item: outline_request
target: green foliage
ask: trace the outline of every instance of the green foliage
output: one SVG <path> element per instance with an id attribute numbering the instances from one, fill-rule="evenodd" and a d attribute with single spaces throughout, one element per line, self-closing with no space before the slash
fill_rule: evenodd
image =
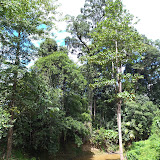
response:
<path id="1" fill-rule="evenodd" d="M 118 143 L 118 132 L 117 132 L 113 130 L 107 130 L 103 128 L 98 129 L 100 130 L 94 130 L 91 136 L 91 144 L 98 148 L 107 150 L 108 151 L 114 151 L 118 148 L 116 148 Z"/>
<path id="2" fill-rule="evenodd" d="M 148 140 L 137 142 L 133 143 L 133 144 L 130 149 L 131 150 L 127 152 L 127 159 L 130 160 L 159 160 L 160 156 L 160 133 L 159 135 L 160 131 L 160 119 L 159 117 L 155 117 L 152 125 L 152 135 L 150 136 Z"/>
<path id="3" fill-rule="evenodd" d="M 109 72 L 108 73 L 105 77 L 102 73 L 96 81 L 96 84 L 103 82 L 102 84 L 105 85 L 115 85 L 119 78 L 122 82 L 129 81 L 131 85 L 130 78 L 123 74 L 122 71 L 122 67 L 124 67 L 127 62 L 132 61 L 133 56 L 134 57 L 138 57 L 138 55 L 143 49 L 142 37 L 141 36 L 134 28 L 133 20 L 133 16 L 130 14 L 125 10 L 124 10 L 122 2 L 118 0 L 114 1 L 116 2 L 110 1 L 109 2 L 108 0 L 105 14 L 105 18 L 102 22 L 98 23 L 98 25 L 91 34 L 92 40 L 93 38 L 91 46 L 92 50 L 88 59 L 89 62 L 95 64 L 102 66 L 102 69 Z M 139 51 L 136 55 L 132 53 Z M 134 76 L 132 76 L 132 79 L 134 79 Z"/>
<path id="4" fill-rule="evenodd" d="M 158 112 L 158 107 L 151 102 L 147 96 L 139 95 L 137 95 L 135 99 L 135 101 L 126 102 L 124 107 L 123 116 L 124 117 L 123 119 L 122 126 L 124 134 L 124 141 L 127 142 L 139 140 L 142 140 L 148 138 L 151 132 L 151 127 L 153 119 L 157 114 Z"/>
<path id="5" fill-rule="evenodd" d="M 40 57 L 41 56 L 44 57 L 51 54 L 56 51 L 57 51 L 58 46 L 57 45 L 56 41 L 50 38 L 46 38 L 45 41 L 40 44 L 40 48 L 38 53 Z"/>
<path id="6" fill-rule="evenodd" d="M 42 151 L 46 150 L 49 154 L 53 154 L 57 153 L 60 149 L 67 141 L 71 141 L 79 146 L 83 143 L 83 137 L 89 134 L 88 129 L 84 124 L 88 120 L 87 102 L 85 97 L 83 97 L 83 88 L 86 82 L 80 71 L 76 65 L 71 61 L 65 53 L 59 52 L 54 52 L 53 54 L 40 58 L 36 63 L 35 67 L 30 72 L 26 73 L 24 77 L 19 81 L 17 88 L 18 93 L 20 93 L 21 100 L 19 104 L 20 115 L 18 117 L 14 129 L 14 146 L 22 148 L 28 152 L 37 151 Z"/>
<path id="7" fill-rule="evenodd" d="M 143 36 L 146 50 L 142 53 L 142 57 L 140 60 L 140 57 L 135 59 L 134 59 L 132 63 L 131 62 L 127 63 L 125 71 L 127 73 L 133 73 L 134 75 L 138 74 L 143 76 L 143 78 L 138 80 L 136 83 L 135 88 L 138 94 L 147 94 L 154 103 L 158 104 L 159 102 L 159 77 L 159 71 L 158 73 L 159 67 L 159 56 L 160 52 L 158 43 L 155 43 L 160 41 L 153 41 L 146 38 L 148 37 Z"/>
<path id="8" fill-rule="evenodd" d="M 70 22 L 67 27 L 67 30 L 70 34 L 71 32 L 72 37 L 66 37 L 65 39 L 65 43 L 68 47 L 72 49 L 72 52 L 77 52 L 79 57 L 88 53 L 90 53 L 91 48 L 89 47 L 88 42 L 91 42 L 92 40 L 91 36 L 89 35 L 97 25 L 97 24 L 103 20 L 105 13 L 105 6 L 107 6 L 106 2 L 109 0 L 106 0 L 85 0 L 85 3 L 83 8 L 81 8 L 81 14 L 76 17 L 70 16 L 69 15 Z"/>
<path id="9" fill-rule="evenodd" d="M 93 127 L 101 129 L 94 130 L 91 139 L 91 143 L 98 148 L 110 151 L 117 151 L 118 133 L 114 131 L 116 124 L 115 112 L 116 110 L 116 103 L 122 98 L 125 104 L 122 108 L 123 119 L 122 128 L 124 135 L 124 141 L 128 144 L 134 141 L 145 139 L 151 134 L 148 140 L 134 143 L 127 155 L 128 159 L 142 160 L 140 159 L 160 159 L 160 121 L 159 117 L 153 119 L 159 112 L 157 107 L 151 102 L 147 96 L 140 95 L 135 97 L 134 92 L 138 88 L 139 93 L 145 92 L 155 102 L 159 102 L 158 98 L 160 94 L 158 86 L 159 82 L 159 41 L 147 45 L 147 50 L 140 59 L 144 46 L 141 35 L 136 31 L 132 22 L 133 16 L 123 9 L 123 3 L 119 0 L 86 0 L 84 8 L 81 11 L 82 14 L 76 17 L 70 17 L 71 22 L 67 29 L 73 36 L 65 39 L 67 45 L 72 48 L 75 53 L 76 48 L 80 55 L 87 55 L 82 59 L 86 62 L 83 66 L 79 67 L 72 62 L 67 55 L 68 51 L 66 47 L 58 47 L 55 40 L 48 38 L 41 44 L 38 54 L 41 56 L 31 70 L 27 71 L 26 66 L 35 55 L 37 53 L 31 39 L 39 40 L 45 36 L 54 24 L 56 10 L 57 6 L 49 0 L 34 0 L 30 1 L 26 0 L 1 0 L 0 11 L 0 38 L 1 42 L 0 46 L 2 53 L 0 59 L 0 142 L 6 141 L 5 137 L 7 129 L 12 126 L 9 113 L 12 112 L 16 120 L 14 124 L 13 143 L 15 148 L 20 148 L 30 154 L 34 152 L 46 151 L 50 154 L 54 154 L 64 148 L 67 143 L 76 144 L 79 148 L 83 143 L 84 139 L 90 135 L 91 123 Z M 22 152 L 16 151 L 12 159 L 28 159 Z M 122 92 L 118 90 L 120 82 L 122 83 Z M 125 73 L 121 72 L 124 66 L 126 69 Z M 144 38 L 145 43 L 151 43 Z M 127 101 L 132 99 L 136 101 Z"/>
<path id="10" fill-rule="evenodd" d="M 77 52 L 81 52 L 79 53 L 78 53 L 80 57 L 83 53 L 84 52 L 89 52 L 90 49 L 88 48 L 87 41 L 89 40 L 90 36 L 88 34 L 90 31 L 90 26 L 88 22 L 84 19 L 83 15 L 79 15 L 76 17 L 70 17 L 70 19 L 71 23 L 67 26 L 67 31 L 71 33 L 72 35 L 72 37 L 66 37 L 65 40 L 65 44 L 70 48 L 72 48 L 72 51 L 73 53 L 77 51 Z M 81 51 L 78 51 L 79 50 Z"/>
<path id="11" fill-rule="evenodd" d="M 55 11 L 57 7 L 53 1 L 51 4 L 50 0 L 43 0 L 45 1 L 37 0 L 32 0 L 31 2 L 27 0 L 23 0 L 21 1 L 17 0 L 13 1 L 6 0 L 2 0 L 1 3 L 0 8 L 1 12 L 0 17 L 1 20 L 0 35 L 3 52 L 2 56 L 3 58 L 11 60 L 8 64 L 14 64 L 15 60 L 16 59 L 21 57 L 21 61 L 18 61 L 22 64 L 20 65 L 26 64 L 33 58 L 33 54 L 35 54 L 35 48 L 32 42 L 31 43 L 31 38 L 34 39 L 39 38 L 37 37 L 43 36 L 44 33 L 47 34 L 47 31 L 50 30 L 54 23 L 54 19 Z M 45 28 L 42 27 L 40 28 L 41 25 L 45 25 Z M 18 62 L 15 63 L 18 65 Z M 38 9 L 41 8 L 41 10 Z"/>
<path id="12" fill-rule="evenodd" d="M 80 147 L 83 143 L 83 139 L 87 136 L 88 136 L 90 132 L 89 133 L 89 128 L 86 126 L 88 125 L 86 125 L 80 121 L 78 121 L 74 119 L 71 117 L 66 117 L 64 120 L 64 128 L 63 128 L 65 135 L 65 137 L 69 139 L 74 142 L 77 146 L 78 147 Z"/>
<path id="13" fill-rule="evenodd" d="M 13 154 L 11 158 L 9 159 L 12 160 L 36 160 L 36 158 L 32 157 L 33 158 L 29 158 L 29 156 L 27 154 L 20 150 L 13 150 Z"/>
<path id="14" fill-rule="evenodd" d="M 75 144 L 79 147 L 83 144 L 82 140 L 79 136 L 75 135 Z"/>
<path id="15" fill-rule="evenodd" d="M 159 117 L 155 117 L 153 122 L 152 125 L 152 131 L 151 129 L 152 135 L 155 135 L 160 136 L 160 131 L 159 133 L 160 127 L 160 118 Z M 159 116 L 159 115 L 158 114 L 158 116 Z"/>
<path id="16" fill-rule="evenodd" d="M 85 113 L 82 113 L 80 117 L 81 117 L 82 122 L 91 122 L 92 121 L 91 117 L 89 113 L 83 112 Z"/>
<path id="17" fill-rule="evenodd" d="M 8 128 L 13 127 L 9 124 L 10 118 L 10 114 L 0 106 L 0 139 L 3 137 L 5 137 L 7 133 L 6 132 Z"/>
<path id="18" fill-rule="evenodd" d="M 64 85 L 65 85 L 66 90 L 68 87 L 74 91 L 78 91 L 78 87 L 80 89 L 79 91 L 83 90 L 83 88 L 86 83 L 86 82 L 80 71 L 77 66 L 73 63 L 65 53 L 61 52 L 55 52 L 55 53 L 45 57 L 41 58 L 36 62 L 35 69 L 37 69 L 37 70 L 48 82 L 50 86 L 54 87 L 58 87 L 62 89 L 63 89 Z"/>
<path id="19" fill-rule="evenodd" d="M 66 117 L 65 120 L 65 128 L 70 130 L 71 131 L 76 134 L 85 135 L 87 135 L 89 133 L 88 130 L 82 122 L 75 120 L 71 117 Z"/>
<path id="20" fill-rule="evenodd" d="M 3 105 L 7 111 L 11 114 L 9 124 L 13 125 L 12 119 L 19 117 L 19 114 L 33 109 L 32 107 L 34 106 L 38 107 L 35 104 L 39 99 L 40 94 L 36 94 L 36 91 L 38 91 L 37 86 L 35 91 L 31 90 L 27 85 L 24 86 L 20 84 L 26 82 L 22 81 L 23 77 L 27 71 L 26 66 L 36 54 L 36 49 L 32 42 L 33 39 L 39 38 L 45 34 L 50 30 L 54 23 L 54 18 L 56 7 L 54 1 L 46 0 L 43 1 L 39 0 L 34 0 L 30 1 L 26 0 L 16 0 L 12 1 L 8 0 L 2 0 L 0 7 L 0 21 L 1 25 L 0 27 L 1 55 L 2 66 L 0 70 L 2 74 L 0 81 L 0 86 L 3 86 L 0 95 L 2 94 L 4 100 Z M 10 158 L 11 154 L 13 134 L 13 128 L 11 128 L 8 133 L 7 154 L 7 159 Z M 45 28 L 40 26 L 45 25 Z M 23 90 L 25 87 L 27 90 Z M 29 93 L 26 91 L 32 91 Z M 29 95 L 34 97 L 33 99 Z M 31 103 L 32 99 L 34 103 Z M 26 95 L 22 93 L 27 93 Z M 27 97 L 27 100 L 24 98 Z"/>

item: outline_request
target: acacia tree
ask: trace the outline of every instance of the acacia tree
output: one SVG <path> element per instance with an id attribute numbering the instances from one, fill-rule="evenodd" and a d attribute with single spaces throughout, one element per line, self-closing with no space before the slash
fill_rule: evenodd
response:
<path id="1" fill-rule="evenodd" d="M 25 65 L 33 58 L 34 54 L 34 47 L 32 43 L 31 38 L 36 38 L 44 33 L 47 29 L 49 30 L 53 24 L 54 17 L 56 6 L 54 3 L 49 0 L 43 0 L 45 1 L 37 0 L 30 1 L 26 0 L 17 0 L 13 1 L 7 0 L 2 0 L 0 7 L 1 12 L 0 15 L 0 21 L 1 25 L 0 29 L 1 49 L 2 51 L 1 58 L 5 60 L 5 65 L 3 62 L 3 68 L 0 70 L 8 75 L 7 79 L 1 80 L 4 85 L 9 84 L 8 88 L 5 89 L 9 92 L 6 99 L 6 103 L 8 104 L 8 110 L 11 115 L 11 126 L 14 118 L 14 110 L 17 106 L 17 101 L 19 101 L 17 94 L 17 85 L 19 80 L 23 75 L 25 71 Z M 11 127 L 8 132 L 7 157 L 8 160 L 11 156 L 12 143 L 13 127 Z M 41 27 L 42 24 L 46 25 L 45 29 Z M 8 80 L 8 82 L 5 81 Z"/>
<path id="2" fill-rule="evenodd" d="M 88 58 L 91 63 L 95 63 L 101 65 L 105 71 L 108 71 L 108 75 L 110 75 L 110 79 L 106 79 L 102 73 L 100 77 L 93 86 L 113 85 L 115 87 L 115 91 L 117 99 L 117 120 L 119 136 L 119 147 L 121 160 L 124 160 L 123 153 L 122 141 L 121 122 L 121 113 L 122 97 L 130 97 L 130 94 L 122 88 L 122 82 L 129 80 L 132 84 L 135 79 L 134 75 L 128 74 L 124 76 L 123 69 L 128 61 L 132 61 L 132 57 L 137 55 L 132 53 L 138 51 L 137 54 L 139 54 L 142 50 L 142 39 L 138 32 L 134 29 L 133 20 L 133 16 L 123 9 L 123 3 L 119 0 L 114 1 L 109 1 L 105 9 L 106 13 L 103 21 L 99 23 L 97 27 L 91 35 L 93 39 L 91 47 L 94 48 L 91 53 L 91 54 Z"/>

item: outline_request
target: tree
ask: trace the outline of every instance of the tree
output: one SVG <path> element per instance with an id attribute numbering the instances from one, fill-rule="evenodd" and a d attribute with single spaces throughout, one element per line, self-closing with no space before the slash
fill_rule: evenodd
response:
<path id="1" fill-rule="evenodd" d="M 89 84 L 93 84 L 93 79 L 97 77 L 97 71 L 102 68 L 98 65 L 88 64 L 88 60 L 83 56 L 89 55 L 92 49 L 90 46 L 92 39 L 90 35 L 90 34 L 93 30 L 93 29 L 97 27 L 97 23 L 102 21 L 104 19 L 105 13 L 105 6 L 107 6 L 107 4 L 108 0 L 85 0 L 85 3 L 83 8 L 81 8 L 81 14 L 76 17 L 70 17 L 69 22 L 70 22 L 67 28 L 67 32 L 71 33 L 71 37 L 66 37 L 65 41 L 66 45 L 70 48 L 72 53 L 77 55 L 80 59 L 81 56 L 83 62 L 86 63 L 82 69 L 86 78 L 88 82 L 87 91 L 86 89 L 88 96 L 88 106 L 90 110 L 91 116 L 91 117 L 96 117 L 95 116 L 96 100 L 96 92 L 95 94 L 96 89 L 89 88 Z M 93 116 L 92 115 L 92 111 L 93 112 Z"/>
<path id="2" fill-rule="evenodd" d="M 81 8 L 81 14 L 76 17 L 68 17 L 70 18 L 70 22 L 67 28 L 67 30 L 70 34 L 71 32 L 72 37 L 66 37 L 65 42 L 68 47 L 71 48 L 73 53 L 76 53 L 77 51 L 78 56 L 84 55 L 90 52 L 89 43 L 91 42 L 91 38 L 89 34 L 95 28 L 96 28 L 98 22 L 101 22 L 103 19 L 105 14 L 105 10 L 106 2 L 109 0 L 85 0 L 85 3 L 83 8 Z"/>
<path id="3" fill-rule="evenodd" d="M 50 87 L 59 89 L 62 91 L 63 95 L 63 97 L 74 94 L 79 94 L 83 95 L 83 91 L 86 83 L 86 81 L 80 71 L 77 67 L 68 57 L 68 55 L 62 52 L 55 52 L 50 55 L 45 57 L 40 58 L 36 63 L 35 65 L 35 69 L 39 72 Z M 60 106 L 64 109 L 66 107 L 64 107 L 66 103 L 63 101 L 65 101 L 62 97 L 61 105 L 63 106 Z"/>
<path id="4" fill-rule="evenodd" d="M 160 146 L 159 148 L 160 138 L 160 121 L 159 114 L 155 117 L 154 117 L 151 129 L 151 133 L 152 133 L 150 137 L 146 140 L 133 143 L 133 145 L 132 145 L 127 153 L 127 159 L 130 160 L 136 159 L 137 160 L 145 160 L 149 159 L 158 160 L 160 156 Z"/>
<path id="5" fill-rule="evenodd" d="M 23 75 L 25 71 L 25 65 L 33 58 L 34 54 L 34 47 L 31 40 L 32 39 L 41 35 L 45 32 L 50 29 L 53 24 L 52 20 L 54 20 L 54 16 L 56 7 L 55 5 L 51 4 L 51 1 L 47 0 L 42 1 L 38 0 L 29 1 L 25 0 L 20 1 L 20 0 L 11 1 L 7 0 L 2 0 L 0 8 L 1 12 L 0 15 L 1 23 L 0 32 L 0 36 L 2 48 L 2 54 L 1 58 L 5 58 L 6 62 L 1 70 L 5 70 L 9 77 L 8 78 L 10 85 L 7 90 L 11 90 L 7 97 L 8 109 L 11 115 L 11 119 L 10 124 L 12 125 L 14 117 L 14 108 L 17 107 L 17 101 L 19 101 L 17 94 L 17 85 L 19 80 Z M 11 155 L 12 143 L 13 127 L 11 127 L 8 132 L 7 154 L 6 158 L 9 159 Z M 40 27 L 42 24 L 46 25 L 46 30 Z M 1 81 L 1 83 L 9 83 L 5 81 Z"/>
<path id="6" fill-rule="evenodd" d="M 24 151 L 30 154 L 34 152 L 44 151 L 48 151 L 50 153 L 56 153 L 59 149 L 60 144 L 59 143 L 59 138 L 62 132 L 64 123 L 63 124 L 64 118 L 64 112 L 59 110 L 59 101 L 58 97 L 55 93 L 51 98 L 49 92 L 51 92 L 42 77 L 37 74 L 34 70 L 29 71 L 31 72 L 26 72 L 22 79 L 19 80 L 17 87 L 17 91 L 21 100 L 18 103 L 19 108 L 18 109 L 19 114 L 15 115 L 16 121 L 14 125 L 14 141 L 13 143 L 16 148 L 20 148 Z"/>
<path id="7" fill-rule="evenodd" d="M 124 141 L 130 143 L 133 141 L 145 140 L 146 139 L 150 136 L 151 130 L 151 126 L 153 121 L 153 117 L 157 116 L 159 112 L 157 106 L 153 104 L 153 102 L 149 100 L 149 97 L 142 95 L 136 95 L 136 97 L 134 101 L 130 101 L 126 102 L 123 106 L 123 116 L 122 129 L 124 133 Z"/>
<path id="8" fill-rule="evenodd" d="M 106 13 L 103 21 L 99 23 L 97 27 L 91 35 L 93 39 L 92 42 L 91 48 L 94 48 L 89 59 L 90 63 L 94 63 L 98 64 L 102 66 L 104 70 L 107 70 L 110 75 L 110 79 L 105 79 L 102 74 L 95 84 L 96 86 L 107 85 L 114 85 L 117 98 L 117 120 L 119 136 L 119 147 L 121 160 L 124 160 L 123 153 L 122 143 L 121 120 L 121 112 L 122 98 L 131 96 L 127 91 L 123 91 L 122 84 L 123 81 L 127 81 L 123 73 L 123 68 L 127 62 L 132 60 L 131 58 L 136 54 L 131 53 L 138 51 L 140 54 L 142 47 L 142 38 L 134 28 L 132 23 L 133 19 L 133 16 L 123 9 L 123 3 L 119 0 L 114 1 L 107 2 L 107 6 L 105 9 Z M 130 79 L 134 79 L 134 76 L 130 75 Z"/>
<path id="9" fill-rule="evenodd" d="M 90 22 L 90 28 L 92 28 L 92 29 L 97 27 L 97 23 L 101 22 L 101 20 L 102 22 L 105 16 L 105 7 L 107 6 L 107 2 L 110 0 L 85 0 L 85 3 L 83 8 L 81 8 L 81 13 L 83 16 L 83 18 Z"/>
<path id="10" fill-rule="evenodd" d="M 57 51 L 58 46 L 57 45 L 56 41 L 50 38 L 46 38 L 45 41 L 40 44 L 40 48 L 39 53 L 40 56 L 44 57 L 48 55 L 53 53 L 53 52 Z"/>
<path id="11" fill-rule="evenodd" d="M 62 131 L 59 135 L 59 139 L 60 139 L 59 143 L 64 147 L 65 145 L 65 141 L 74 141 L 79 147 L 82 143 L 82 140 L 83 136 L 87 134 L 87 127 L 85 124 L 90 120 L 88 111 L 87 102 L 86 98 L 84 92 L 85 94 L 86 81 L 79 68 L 71 61 L 66 53 L 60 52 L 54 52 L 46 57 L 42 57 L 36 61 L 34 68 L 36 71 L 46 83 L 47 85 L 47 94 L 49 98 L 50 96 L 50 103 L 51 101 L 52 105 L 50 108 L 51 112 L 53 109 L 53 111 L 57 108 L 58 112 L 56 113 L 62 112 L 63 114 L 61 127 Z M 51 127 L 56 127 L 55 124 Z"/>
<path id="12" fill-rule="evenodd" d="M 150 99 L 150 100 L 154 102 L 154 104 L 159 104 L 159 64 L 159 56 L 160 52 L 159 47 L 159 42 L 158 40 L 154 41 L 147 39 L 147 37 L 143 36 L 146 49 L 144 53 L 142 53 L 142 57 L 140 60 L 140 57 L 136 59 L 133 60 L 133 62 L 129 62 L 126 64 L 125 73 L 130 73 L 135 74 L 133 75 L 139 74 L 143 76 L 143 79 L 139 79 L 136 83 L 135 88 L 135 92 L 138 94 L 143 94 L 145 93 Z"/>
<path id="13" fill-rule="evenodd" d="M 0 140 L 1 138 L 6 136 L 6 132 L 8 128 L 13 127 L 9 125 L 9 122 L 10 116 L 8 112 L 2 108 L 1 104 L 0 107 Z"/>

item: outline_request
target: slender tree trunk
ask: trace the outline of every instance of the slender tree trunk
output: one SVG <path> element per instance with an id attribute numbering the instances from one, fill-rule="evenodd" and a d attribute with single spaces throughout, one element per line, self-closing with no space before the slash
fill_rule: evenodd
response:
<path id="1" fill-rule="evenodd" d="M 93 117 L 94 115 L 94 119 L 95 121 L 96 111 L 96 98 L 94 96 L 94 113 Z"/>
<path id="2" fill-rule="evenodd" d="M 13 91 L 12 98 L 10 106 L 11 111 L 10 112 L 11 116 L 10 121 L 10 125 L 14 125 L 13 124 L 14 114 L 13 109 L 15 106 L 15 95 L 16 97 L 15 92 L 16 94 L 17 80 L 18 73 L 19 72 L 15 71 L 14 76 Z M 10 128 L 9 128 L 8 132 L 7 147 L 7 152 L 6 159 L 8 160 L 11 158 L 12 144 L 13 139 L 12 141 L 13 137 L 13 126 Z"/>
<path id="3" fill-rule="evenodd" d="M 118 127 L 119 141 L 119 146 L 120 156 L 120 160 L 124 160 L 123 153 L 122 137 L 121 124 L 121 107 L 122 101 L 120 98 L 117 105 L 117 121 Z M 122 92 L 122 84 L 120 80 L 118 86 L 119 84 L 118 88 L 119 86 L 118 90 L 119 88 L 119 93 Z"/>
<path id="4" fill-rule="evenodd" d="M 112 79 L 114 79 L 115 78 L 114 73 L 115 73 L 114 69 L 115 65 L 114 67 L 114 62 L 112 60 Z"/>
<path id="5" fill-rule="evenodd" d="M 93 89 L 90 89 L 89 92 L 89 109 L 91 118 L 92 118 L 93 112 L 92 114 L 93 106 Z"/>
<path id="6" fill-rule="evenodd" d="M 7 153 L 6 158 L 7 160 L 11 157 L 12 145 L 12 139 L 13 135 L 12 137 L 13 133 L 13 127 L 11 127 L 10 129 L 9 127 L 8 134 L 7 149 Z M 10 124 L 13 125 L 13 121 L 12 123 L 13 119 L 13 112 L 11 113 L 12 115 L 11 116 L 11 120 Z"/>
<path id="7" fill-rule="evenodd" d="M 8 133 L 7 146 L 7 150 L 6 159 L 9 160 L 11 157 L 12 148 L 13 134 L 13 126 L 10 128 L 9 127 Z M 15 72 L 14 77 L 13 92 L 11 106 L 10 107 L 11 111 L 10 114 L 11 112 L 10 125 L 13 125 L 14 114 L 13 110 L 12 109 L 14 108 L 15 104 L 14 105 L 15 101 L 15 95 L 17 80 L 17 76 L 18 72 L 17 75 Z"/>
<path id="8" fill-rule="evenodd" d="M 87 123 L 90 130 L 90 133 L 92 133 L 92 117 L 93 113 L 92 115 L 93 105 L 93 89 L 89 87 L 89 84 L 88 86 L 88 109 L 90 113 L 90 115 L 91 121 Z M 91 65 L 88 64 L 87 71 L 87 75 L 88 83 L 91 84 L 92 84 L 91 68 Z"/>
<path id="9" fill-rule="evenodd" d="M 118 126 L 119 142 L 119 148 L 120 156 L 120 160 L 124 160 L 123 153 L 122 137 L 121 124 L 121 109 L 122 101 L 120 98 L 117 103 L 117 122 Z M 117 71 L 118 75 L 117 79 L 118 85 L 118 93 L 121 93 L 122 92 L 122 88 L 121 75 L 120 75 L 122 72 L 122 66 L 121 62 L 120 64 L 118 64 L 118 60 L 117 56 L 118 52 L 118 48 L 117 41 L 115 42 L 116 48 L 116 59 Z M 120 66 L 120 67 L 117 66 L 121 65 Z"/>
<path id="10" fill-rule="evenodd" d="M 66 104 L 66 79 L 68 78 L 64 77 L 63 82 L 63 88 L 62 86 L 63 93 L 63 97 L 62 104 L 63 108 L 67 113 L 68 111 L 66 107 L 65 108 Z M 66 72 L 62 73 L 65 74 L 65 73 Z"/>
<path id="11" fill-rule="evenodd" d="M 91 88 L 89 91 L 89 96 L 88 94 L 89 98 L 89 102 L 88 106 L 89 104 L 88 108 L 90 112 L 90 116 L 92 120 L 93 113 L 92 115 L 93 103 L 93 91 Z M 90 131 L 91 134 L 92 132 L 92 121 L 88 122 L 88 123 Z"/>
<path id="12" fill-rule="evenodd" d="M 8 136 L 7 149 L 7 154 L 6 159 L 9 160 L 10 156 L 11 158 L 12 144 L 12 139 L 13 135 L 12 137 L 13 133 L 13 127 L 11 127 L 8 132 Z"/>
<path id="13" fill-rule="evenodd" d="M 15 62 L 15 66 L 17 66 L 16 70 L 13 71 L 13 92 L 11 101 L 10 105 L 11 115 L 10 124 L 13 125 L 14 113 L 13 108 L 15 107 L 16 95 L 17 83 L 18 73 L 18 69 L 20 62 L 19 56 L 20 50 L 20 39 L 21 35 L 19 30 L 18 37 L 17 45 L 16 48 L 17 46 L 16 57 Z M 9 160 L 11 157 L 12 148 L 13 134 L 13 126 L 9 129 L 8 133 L 7 148 L 7 152 L 6 159 Z"/>

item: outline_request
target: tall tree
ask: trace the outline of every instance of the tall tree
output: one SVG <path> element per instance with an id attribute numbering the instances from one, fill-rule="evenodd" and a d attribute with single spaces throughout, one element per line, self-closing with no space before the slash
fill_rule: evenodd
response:
<path id="1" fill-rule="evenodd" d="M 66 37 L 65 41 L 67 46 L 68 45 L 71 49 L 72 47 L 72 52 L 77 53 L 79 57 L 80 56 L 90 52 L 89 43 L 90 45 L 91 39 L 91 38 L 89 34 L 94 28 L 96 28 L 98 22 L 100 22 L 103 20 L 105 13 L 105 7 L 107 4 L 105 3 L 109 0 L 85 0 L 85 3 L 83 8 L 81 8 L 81 14 L 76 17 L 70 17 L 69 22 L 69 26 L 68 24 L 67 31 L 73 36 L 69 37 Z"/>
<path id="2" fill-rule="evenodd" d="M 87 123 L 89 119 L 90 120 L 88 112 L 86 97 L 85 98 L 84 92 L 86 85 L 86 81 L 80 70 L 69 58 L 67 54 L 60 51 L 61 52 L 53 52 L 52 54 L 45 57 L 41 57 L 35 64 L 35 68 L 39 74 L 45 81 L 48 87 L 48 97 L 51 97 L 50 101 L 51 101 L 53 105 L 52 104 L 51 110 L 55 110 L 55 105 L 58 109 L 58 110 L 64 113 L 63 117 L 67 121 L 63 123 L 64 127 L 62 127 L 63 131 L 59 136 L 60 136 L 61 141 L 61 145 L 65 146 L 65 140 L 69 139 L 68 136 L 73 140 L 74 137 L 75 139 L 75 143 L 83 137 L 84 131 L 86 127 L 85 126 L 82 122 L 83 122 Z M 68 130 L 65 126 L 69 126 Z M 81 131 L 78 129 L 82 129 Z"/>
<path id="3" fill-rule="evenodd" d="M 83 8 L 81 8 L 81 14 L 76 17 L 70 17 L 70 22 L 67 28 L 67 30 L 70 34 L 71 32 L 71 37 L 66 37 L 65 41 L 66 45 L 70 48 L 72 53 L 77 55 L 79 57 L 89 54 L 91 49 L 89 46 L 89 45 L 91 41 L 91 36 L 88 34 L 97 26 L 97 22 L 99 22 L 103 20 L 105 14 L 105 10 L 106 2 L 109 0 L 94 0 L 96 1 L 90 0 L 85 0 L 85 3 Z M 91 116 L 92 116 L 93 102 L 95 102 L 95 98 L 94 91 L 91 87 L 90 89 L 88 85 L 93 83 L 93 79 L 96 75 L 96 67 L 90 64 L 87 64 L 83 69 L 83 71 L 85 67 L 85 75 L 87 79 L 88 83 L 87 91 L 88 93 L 88 99 L 89 103 L 88 105 L 90 109 Z"/>
<path id="4" fill-rule="evenodd" d="M 2 47 L 2 56 L 7 62 L 2 69 L 9 73 L 9 78 L 11 87 L 10 93 L 7 98 L 7 102 L 9 107 L 8 109 L 11 114 L 11 125 L 14 118 L 14 108 L 18 105 L 16 105 L 19 100 L 17 96 L 17 85 L 20 77 L 22 77 L 25 70 L 25 66 L 33 57 L 34 53 L 34 47 L 31 40 L 32 39 L 41 35 L 48 30 L 51 29 L 52 24 L 53 26 L 52 20 L 54 20 L 54 16 L 56 7 L 50 0 L 44 0 L 43 2 L 40 0 L 35 0 L 31 1 L 25 0 L 20 1 L 20 0 L 11 1 L 7 0 L 1 0 L 0 12 L 1 10 L 0 17 L 1 26 L 0 29 L 0 35 Z M 11 157 L 12 143 L 13 127 L 11 127 L 8 132 L 7 156 L 5 157 L 8 159 Z M 46 29 L 45 30 L 40 26 L 44 24 Z M 5 84 L 5 80 L 0 82 Z"/>
<path id="5" fill-rule="evenodd" d="M 100 23 L 99 23 L 97 27 L 91 35 L 93 39 L 91 47 L 95 49 L 93 49 L 92 54 L 89 58 L 89 62 L 98 64 L 102 66 L 104 70 L 108 71 L 108 74 L 110 74 L 110 79 L 106 79 L 102 74 L 100 77 L 95 84 L 95 85 L 99 86 L 104 85 L 111 85 L 115 86 L 115 90 L 117 98 L 117 120 L 119 136 L 119 147 L 121 160 L 124 160 L 123 153 L 122 142 L 121 119 L 121 112 L 122 98 L 130 95 L 128 92 L 123 90 L 122 86 L 122 82 L 127 81 L 123 73 L 123 68 L 127 62 L 132 60 L 132 56 L 136 55 L 131 53 L 138 51 L 141 52 L 142 44 L 142 38 L 134 28 L 133 25 L 133 16 L 123 9 L 123 3 L 119 0 L 115 1 L 109 1 L 105 10 L 106 11 L 104 20 Z M 128 79 L 134 79 L 133 75 L 127 75 L 131 77 Z"/>
<path id="6" fill-rule="evenodd" d="M 134 59 L 133 63 L 130 62 L 126 64 L 125 73 L 139 74 L 143 75 L 144 78 L 137 81 L 135 86 L 135 90 L 137 94 L 143 94 L 147 95 L 150 99 L 152 101 L 156 104 L 159 104 L 159 84 L 159 74 L 160 76 L 159 69 L 159 62 L 160 64 L 159 57 L 160 51 L 159 44 L 159 40 L 153 41 L 146 38 L 148 37 L 143 36 L 144 40 L 143 40 L 146 46 L 146 48 L 145 52 L 141 53 L 143 58 Z"/>
<path id="7" fill-rule="evenodd" d="M 139 80 L 137 83 L 136 88 L 137 93 L 142 94 L 147 94 L 151 99 L 154 103 L 158 103 L 159 105 L 159 88 L 158 88 L 160 72 L 159 74 L 159 67 L 160 63 L 159 59 L 160 51 L 159 46 L 159 42 L 157 39 L 156 41 L 148 40 L 147 37 L 144 37 L 144 42 L 146 45 L 146 51 L 142 54 L 143 58 L 144 59 L 134 60 L 134 63 L 128 63 L 126 66 L 125 72 L 127 73 L 132 72 L 133 74 L 137 74 L 138 73 L 144 76 L 144 78 Z"/>

